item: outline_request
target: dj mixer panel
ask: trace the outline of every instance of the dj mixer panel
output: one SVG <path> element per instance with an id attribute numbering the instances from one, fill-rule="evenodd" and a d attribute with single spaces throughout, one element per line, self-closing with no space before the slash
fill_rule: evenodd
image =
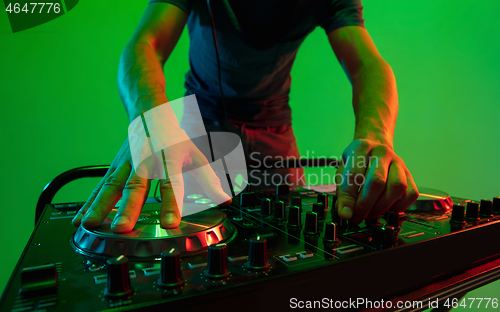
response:
<path id="1" fill-rule="evenodd" d="M 47 206 L 4 292 L 0 306 L 1 311 L 74 311 L 123 310 L 208 309 L 224 307 L 229 310 L 286 309 L 290 307 L 290 299 L 317 300 L 328 298 L 338 301 L 360 298 L 372 300 L 389 299 L 499 257 L 500 245 L 495 242 L 500 233 L 500 198 L 478 202 L 454 197 L 432 189 L 421 189 L 420 199 L 404 213 L 389 212 L 379 218 L 354 225 L 339 218 L 334 208 L 336 197 L 331 186 L 289 188 L 280 185 L 273 193 L 244 193 L 228 207 L 215 207 L 184 217 L 179 229 L 162 229 L 159 224 L 160 203 L 147 202 L 133 231 L 125 234 L 114 234 L 109 228 L 112 219 L 108 218 L 99 229 L 74 228 L 70 221 L 82 203 L 52 204 Z M 209 205 L 209 200 L 201 194 L 192 194 L 186 198 L 186 205 Z"/>

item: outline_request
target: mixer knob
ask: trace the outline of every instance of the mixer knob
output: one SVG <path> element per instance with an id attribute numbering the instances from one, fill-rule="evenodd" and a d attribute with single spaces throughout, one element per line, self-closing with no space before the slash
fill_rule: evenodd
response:
<path id="1" fill-rule="evenodd" d="M 325 224 L 325 229 L 324 240 L 329 243 L 333 243 L 338 242 L 337 233 L 337 224 L 334 223 L 334 222 L 330 222 Z"/>
<path id="2" fill-rule="evenodd" d="M 20 274 L 21 283 L 20 287 L 19 292 L 23 297 L 27 297 L 45 295 L 53 294 L 57 293 L 58 285 L 58 269 L 56 264 L 46 264 L 41 266 L 27 267 L 21 269 Z M 22 309 L 12 309 L 19 311 Z"/>
<path id="3" fill-rule="evenodd" d="M 500 215 L 500 197 L 496 197 L 493 199 L 493 203 L 492 207 L 493 213 L 498 215 L 499 213 Z"/>
<path id="4" fill-rule="evenodd" d="M 248 262 L 245 263 L 245 265 L 248 269 L 255 270 L 266 270 L 269 266 L 267 259 L 267 243 L 266 239 L 259 236 L 255 238 L 251 238 L 249 242 L 249 251 Z"/>
<path id="5" fill-rule="evenodd" d="M 479 203 L 470 201 L 472 202 L 470 202 L 467 203 L 466 214 L 466 219 L 472 221 L 478 221 L 480 220 L 479 215 Z"/>
<path id="6" fill-rule="evenodd" d="M 184 284 L 184 280 L 182 279 L 181 262 L 181 258 L 180 253 L 178 249 L 173 248 L 166 252 L 166 251 L 161 253 L 161 264 L 160 277 L 157 283 L 161 287 L 176 287 L 180 286 Z"/>
<path id="7" fill-rule="evenodd" d="M 378 217 L 371 219 L 365 219 L 365 223 L 366 227 L 370 228 L 377 225 L 381 225 L 381 223 Z"/>
<path id="8" fill-rule="evenodd" d="M 378 225 L 373 227 L 373 240 L 376 245 L 381 247 L 384 248 L 389 248 L 393 246 L 395 242 L 395 232 L 394 227 L 387 225 L 383 226 Z"/>
<path id="9" fill-rule="evenodd" d="M 387 215 L 386 222 L 387 220 L 387 225 L 391 226 L 395 228 L 395 230 L 400 230 L 402 221 L 401 215 L 405 213 L 393 212 L 389 212 Z"/>
<path id="10" fill-rule="evenodd" d="M 295 196 L 291 198 L 290 207 L 299 207 L 301 213 L 302 211 L 302 201 L 301 197 Z"/>
<path id="11" fill-rule="evenodd" d="M 267 198 L 263 198 L 262 200 L 261 198 L 261 215 L 264 216 L 268 216 L 272 214 L 271 200 Z"/>
<path id="12" fill-rule="evenodd" d="M 255 206 L 256 196 L 254 192 L 248 192 L 244 193 L 241 193 L 240 196 L 240 206 L 243 208 L 250 208 L 254 206 Z"/>
<path id="13" fill-rule="evenodd" d="M 316 213 L 318 216 L 318 218 L 325 218 L 325 208 L 323 204 L 324 203 L 314 203 L 312 209 L 312 211 Z"/>
<path id="14" fill-rule="evenodd" d="M 301 212 L 299 207 L 293 206 L 289 208 L 288 219 L 288 224 L 289 226 L 300 227 L 301 225 Z"/>
<path id="15" fill-rule="evenodd" d="M 289 185 L 285 184 L 280 184 L 276 186 L 276 201 L 280 201 L 280 196 L 284 195 L 288 195 L 290 191 Z"/>
<path id="16" fill-rule="evenodd" d="M 328 207 L 328 194 L 324 193 L 319 193 L 317 197 L 317 203 L 323 203 L 325 209 L 329 208 Z"/>
<path id="17" fill-rule="evenodd" d="M 130 284 L 129 263 L 128 258 L 123 255 L 107 260 L 106 268 L 107 270 L 107 283 L 106 288 L 104 291 L 104 295 L 110 297 L 119 297 L 131 295 L 133 291 Z"/>
<path id="18" fill-rule="evenodd" d="M 221 279 L 226 277 L 230 274 L 227 270 L 227 246 L 224 242 L 219 244 L 213 244 L 208 247 L 207 269 L 204 273 L 206 277 L 213 279 Z"/>
<path id="19" fill-rule="evenodd" d="M 306 234 L 313 235 L 318 234 L 318 215 L 314 212 L 307 212 L 306 215 L 304 233 Z"/>
<path id="20" fill-rule="evenodd" d="M 335 194 L 331 196 L 332 203 L 331 207 L 333 211 L 334 207 L 335 209 L 337 198 L 336 194 Z"/>
<path id="21" fill-rule="evenodd" d="M 337 229 L 341 231 L 341 232 L 347 229 L 348 227 L 347 220 L 342 219 L 338 214 L 339 213 L 335 210 L 333 210 L 332 213 L 332 221 L 337 224 Z"/>
<path id="22" fill-rule="evenodd" d="M 284 220 L 285 218 L 285 205 L 283 201 L 278 201 L 274 202 L 274 219 L 278 221 Z"/>
<path id="23" fill-rule="evenodd" d="M 492 201 L 487 199 L 482 199 L 480 205 L 480 214 L 482 217 L 489 218 L 493 217 L 493 212 Z"/>
<path id="24" fill-rule="evenodd" d="M 464 224 L 466 223 L 465 218 L 465 206 L 457 204 L 454 204 L 452 210 L 450 221 L 451 223 L 458 224 Z"/>

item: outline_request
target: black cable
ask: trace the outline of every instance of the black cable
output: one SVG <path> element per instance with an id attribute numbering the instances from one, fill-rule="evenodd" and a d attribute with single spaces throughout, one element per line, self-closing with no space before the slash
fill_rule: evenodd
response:
<path id="1" fill-rule="evenodd" d="M 219 53 L 217 41 L 215 28 L 214 19 L 211 7 L 210 0 L 207 0 L 208 9 L 211 17 L 212 28 L 214 43 L 216 54 L 217 59 L 218 75 L 219 88 L 224 112 L 224 131 L 228 132 L 228 121 L 227 110 L 224 96 L 221 81 L 221 70 Z"/>
<path id="2" fill-rule="evenodd" d="M 161 180 L 159 179 L 158 179 L 156 184 L 154 192 L 154 196 L 153 196 L 157 202 L 161 202 L 160 198 L 158 197 L 157 196 L 157 192 L 159 188 L 159 185 Z"/>

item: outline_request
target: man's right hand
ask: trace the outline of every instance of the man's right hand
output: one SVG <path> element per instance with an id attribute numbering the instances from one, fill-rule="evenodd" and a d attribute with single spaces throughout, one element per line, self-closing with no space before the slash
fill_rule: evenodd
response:
<path id="1" fill-rule="evenodd" d="M 151 181 L 136 174 L 132 162 L 128 138 L 122 146 L 106 174 L 96 187 L 86 202 L 79 211 L 72 221 L 73 225 L 78 226 L 82 224 L 88 228 L 94 228 L 100 226 L 109 213 L 122 197 L 122 200 L 111 226 L 112 232 L 121 233 L 132 230 L 138 218 L 149 192 Z M 191 141 L 186 141 L 179 147 L 170 152 L 167 148 L 165 151 L 165 162 L 171 175 L 169 178 L 160 180 L 160 191 L 162 200 L 160 221 L 162 228 L 173 228 L 178 227 L 181 221 L 182 202 L 177 204 L 173 190 L 181 190 L 183 194 L 177 194 L 179 199 L 184 197 L 183 190 L 182 169 L 203 168 L 195 177 L 204 189 L 207 194 L 213 201 L 230 204 L 232 199 L 222 190 L 220 180 L 208 164 L 208 160 Z"/>

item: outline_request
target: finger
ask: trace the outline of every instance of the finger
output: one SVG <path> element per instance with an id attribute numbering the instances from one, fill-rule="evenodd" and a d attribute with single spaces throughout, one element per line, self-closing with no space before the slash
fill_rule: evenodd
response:
<path id="1" fill-rule="evenodd" d="M 77 213 L 73 219 L 71 223 L 75 226 L 80 226 L 82 217 L 87 213 L 88 209 L 94 201 L 101 189 L 106 180 L 115 170 L 115 168 L 109 168 L 104 176 L 99 182 L 93 190 L 91 194 L 87 200 Z"/>
<path id="2" fill-rule="evenodd" d="M 109 213 L 115 206 L 122 195 L 122 191 L 126 180 L 130 172 L 130 166 L 125 165 L 118 168 L 108 177 L 106 179 L 94 201 L 92 203 L 82 220 L 83 225 L 88 228 L 92 228 L 100 226 Z"/>
<path id="3" fill-rule="evenodd" d="M 162 198 L 160 223 L 163 228 L 177 228 L 181 221 L 182 210 L 184 194 L 184 190 L 183 179 L 182 174 L 173 175 L 167 179 L 162 179 L 160 186 L 161 198 Z"/>
<path id="4" fill-rule="evenodd" d="M 370 164 L 367 170 L 363 186 L 360 190 L 356 203 L 352 218 L 349 221 L 355 224 L 358 224 L 364 220 L 368 215 L 381 195 L 382 195 L 386 187 L 388 177 L 388 173 L 390 165 L 390 158 L 386 157 L 385 151 L 378 151 L 374 150 L 369 158 Z"/>
<path id="5" fill-rule="evenodd" d="M 120 206 L 111 225 L 111 230 L 116 233 L 124 233 L 132 230 L 136 223 L 141 211 L 148 194 L 150 182 L 148 179 L 140 177 L 133 170 L 123 189 L 122 201 Z"/>
<path id="6" fill-rule="evenodd" d="M 406 169 L 405 173 L 406 175 L 407 187 L 406 192 L 402 195 L 401 199 L 397 200 L 392 206 L 390 210 L 392 211 L 401 212 L 405 210 L 417 200 L 419 196 L 418 188 L 416 186 L 412 176 L 410 172 Z"/>
<path id="7" fill-rule="evenodd" d="M 344 219 L 350 219 L 353 215 L 360 186 L 363 184 L 366 170 L 367 170 L 367 165 L 365 161 L 360 161 L 363 156 L 365 160 L 369 152 L 368 146 L 363 142 L 357 142 L 358 146 L 354 148 L 353 153 L 347 157 L 343 157 L 345 160 L 343 171 L 339 187 L 337 190 L 337 199 L 339 216 Z"/>
<path id="8" fill-rule="evenodd" d="M 387 183 L 387 186 L 372 209 L 366 218 L 371 219 L 377 217 L 381 215 L 386 211 L 406 192 L 407 188 L 407 179 L 404 164 L 401 164 L 398 160 L 394 160 L 390 165 Z"/>
<path id="9" fill-rule="evenodd" d="M 194 160 L 199 167 L 196 169 L 189 172 L 191 174 L 195 177 L 203 189 L 206 194 L 214 203 L 224 205 L 229 205 L 232 201 L 231 197 L 225 193 L 223 189 L 219 178 L 214 171 L 208 162 L 208 160 L 202 155 L 198 155 Z"/>

